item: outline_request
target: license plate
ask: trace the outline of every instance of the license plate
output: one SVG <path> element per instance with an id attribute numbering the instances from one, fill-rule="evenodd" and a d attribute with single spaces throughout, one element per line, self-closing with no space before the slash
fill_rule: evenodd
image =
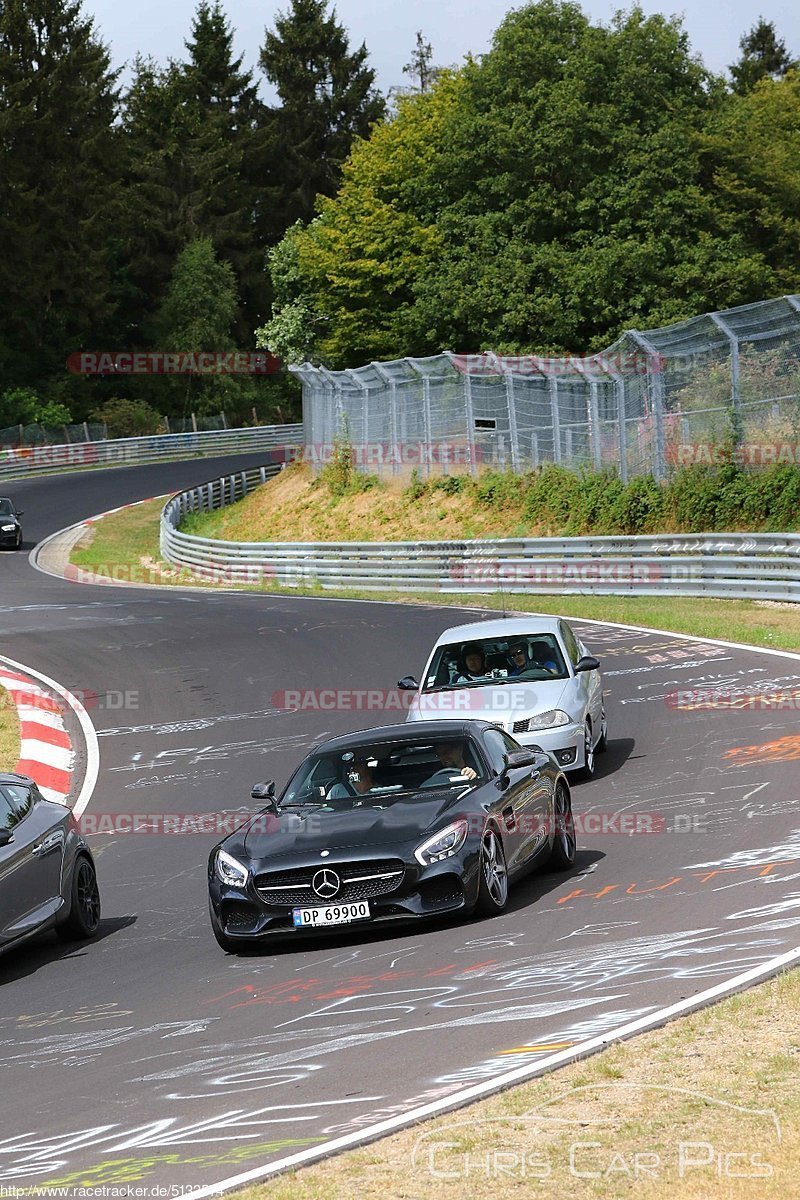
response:
<path id="1" fill-rule="evenodd" d="M 370 911 L 368 902 L 359 902 L 347 904 L 322 906 L 314 908 L 294 908 L 293 913 L 294 927 L 315 927 L 342 924 L 357 920 L 370 918 Z"/>

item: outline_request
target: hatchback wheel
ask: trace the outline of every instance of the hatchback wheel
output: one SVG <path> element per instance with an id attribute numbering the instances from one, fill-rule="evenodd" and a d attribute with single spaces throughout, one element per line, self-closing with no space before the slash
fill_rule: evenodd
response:
<path id="1" fill-rule="evenodd" d="M 595 773 L 595 753 L 591 721 L 587 718 L 585 726 L 584 739 L 584 764 L 579 774 L 579 778 L 585 780 L 589 780 L 593 778 Z"/>

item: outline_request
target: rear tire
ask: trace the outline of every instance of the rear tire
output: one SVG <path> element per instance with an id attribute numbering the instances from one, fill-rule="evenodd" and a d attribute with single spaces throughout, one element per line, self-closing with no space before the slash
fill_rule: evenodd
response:
<path id="1" fill-rule="evenodd" d="M 479 892 L 475 911 L 479 916 L 489 917 L 497 915 L 504 911 L 508 902 L 508 876 L 506 862 L 501 840 L 496 832 L 491 828 L 486 828 L 482 839 L 479 866 Z"/>
<path id="2" fill-rule="evenodd" d="M 96 934 L 100 919 L 101 908 L 95 868 L 90 859 L 82 855 L 76 859 L 73 871 L 71 891 L 71 906 L 69 914 L 65 921 L 56 927 L 56 933 L 62 940 L 87 940 Z"/>
<path id="3" fill-rule="evenodd" d="M 554 802 L 555 834 L 553 845 L 548 863 L 550 869 L 560 871 L 568 870 L 574 865 L 576 857 L 576 841 L 574 820 L 569 792 L 563 781 L 559 780 L 556 786 Z"/>

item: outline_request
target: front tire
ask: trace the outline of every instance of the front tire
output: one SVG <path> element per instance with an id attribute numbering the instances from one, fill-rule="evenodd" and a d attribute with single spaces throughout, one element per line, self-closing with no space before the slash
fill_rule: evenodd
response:
<path id="1" fill-rule="evenodd" d="M 548 863 L 550 869 L 561 871 L 568 870 L 574 865 L 576 857 L 576 840 L 574 820 L 569 792 L 562 779 L 556 785 L 554 804 L 555 834 L 553 845 Z"/>
<path id="2" fill-rule="evenodd" d="M 584 764 L 579 773 L 578 777 L 583 780 L 591 780 L 595 774 L 595 753 L 591 720 L 587 717 L 585 725 L 584 738 Z"/>
<path id="3" fill-rule="evenodd" d="M 66 920 L 55 928 L 57 935 L 64 940 L 87 940 L 96 934 L 100 919 L 101 908 L 95 868 L 90 859 L 82 855 L 76 861 L 73 871 L 70 912 Z"/>
<path id="4" fill-rule="evenodd" d="M 476 911 L 480 916 L 491 917 L 503 912 L 508 902 L 508 876 L 506 862 L 501 840 L 493 829 L 487 828 L 482 839 L 479 866 L 479 887 Z"/>
<path id="5" fill-rule="evenodd" d="M 604 703 L 601 708 L 601 728 L 600 735 L 595 750 L 595 754 L 605 753 L 607 747 L 607 734 L 608 734 L 606 713 Z"/>

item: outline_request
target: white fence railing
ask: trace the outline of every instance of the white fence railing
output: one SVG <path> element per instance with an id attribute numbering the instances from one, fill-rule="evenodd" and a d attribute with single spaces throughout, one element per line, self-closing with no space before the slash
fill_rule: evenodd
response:
<path id="1" fill-rule="evenodd" d="M 179 531 L 186 513 L 209 511 L 237 501 L 281 468 L 273 464 L 256 470 L 229 475 L 174 496 L 162 510 L 160 536 L 162 557 L 171 564 L 189 569 L 206 580 L 341 589 L 444 592 L 448 593 L 659 594 L 785 601 L 800 601 L 800 534 L 690 534 L 619 537 L 537 538 L 434 542 L 241 543 L 206 538 Z"/>
<path id="2" fill-rule="evenodd" d="M 74 444 L 25 447 L 0 451 L 0 481 L 65 468 L 90 468 L 108 465 L 132 465 L 140 463 L 253 452 L 279 447 L 302 446 L 303 424 L 283 425 L 192 433 L 158 435 Z"/>

